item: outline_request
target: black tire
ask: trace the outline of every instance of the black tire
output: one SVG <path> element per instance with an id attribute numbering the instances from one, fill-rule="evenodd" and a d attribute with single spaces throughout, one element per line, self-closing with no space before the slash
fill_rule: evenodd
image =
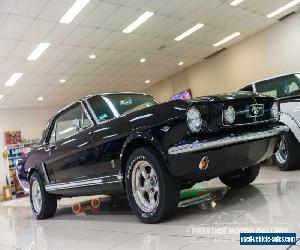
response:
<path id="1" fill-rule="evenodd" d="M 255 180 L 259 173 L 260 167 L 260 165 L 256 165 L 244 169 L 238 170 L 233 171 L 233 172 L 222 175 L 219 178 L 221 182 L 230 187 L 234 188 L 238 188 L 246 186 L 253 182 Z"/>
<path id="2" fill-rule="evenodd" d="M 284 171 L 286 171 L 294 169 L 298 167 L 299 165 L 300 158 L 299 154 L 300 150 L 300 145 L 296 138 L 295 137 L 292 132 L 289 132 L 284 135 L 281 138 L 278 144 L 278 149 L 272 157 L 275 165 L 277 166 L 279 170 Z M 280 146 L 281 141 L 285 144 L 284 151 L 286 152 L 282 153 L 280 151 Z"/>
<path id="3" fill-rule="evenodd" d="M 46 192 L 42 179 L 38 173 L 36 172 L 35 172 L 31 175 L 30 180 L 30 201 L 32 210 L 36 218 L 36 219 L 40 220 L 49 218 L 54 216 L 55 213 L 57 208 L 57 199 L 52 195 Z M 32 191 L 32 187 L 34 182 L 37 182 L 39 186 L 42 200 L 41 207 L 40 211 L 37 211 L 34 206 L 33 202 Z"/>
<path id="4" fill-rule="evenodd" d="M 141 222 L 149 224 L 157 223 L 166 219 L 170 217 L 176 210 L 178 206 L 180 191 L 179 185 L 177 179 L 170 174 L 165 164 L 158 153 L 154 150 L 150 148 L 139 148 L 131 154 L 127 163 L 125 177 L 125 181 L 129 203 L 133 211 Z M 137 165 L 146 161 L 154 169 L 156 176 L 156 184 L 158 187 L 159 193 L 156 197 L 157 203 L 158 204 L 153 210 L 148 212 L 144 210 L 139 206 L 133 193 L 133 189 L 132 184 L 133 173 L 134 169 L 138 168 Z"/>

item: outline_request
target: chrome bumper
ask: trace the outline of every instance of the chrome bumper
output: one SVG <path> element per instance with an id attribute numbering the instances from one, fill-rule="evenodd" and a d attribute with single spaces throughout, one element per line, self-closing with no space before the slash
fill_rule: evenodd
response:
<path id="1" fill-rule="evenodd" d="M 290 131 L 288 127 L 284 125 L 280 125 L 275 127 L 271 129 L 258 131 L 256 132 L 249 132 L 237 135 L 232 134 L 229 136 L 224 137 L 220 139 L 201 141 L 202 142 L 196 141 L 192 143 L 176 146 L 169 148 L 168 153 L 168 154 L 173 155 L 192 152 L 196 151 L 200 151 L 217 148 L 219 147 L 231 145 L 231 144 L 244 143 L 254 140 L 262 139 L 275 136 L 283 132 L 285 132 Z"/>

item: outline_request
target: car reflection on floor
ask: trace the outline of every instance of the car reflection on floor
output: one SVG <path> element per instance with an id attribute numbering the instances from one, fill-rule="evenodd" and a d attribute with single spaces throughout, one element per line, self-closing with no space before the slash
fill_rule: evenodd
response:
<path id="1" fill-rule="evenodd" d="M 299 201 L 298 196 L 300 189 L 300 181 L 297 175 L 299 171 L 284 173 L 271 168 L 264 168 L 259 178 L 253 185 L 240 189 L 229 189 L 222 185 L 216 180 L 195 185 L 193 189 L 181 191 L 181 201 L 192 200 L 191 204 L 179 208 L 175 216 L 169 220 L 155 225 L 146 225 L 139 223 L 130 208 L 126 196 L 116 198 L 100 197 L 100 205 L 98 210 L 87 209 L 75 214 L 71 208 L 79 202 L 71 202 L 66 206 L 62 201 L 55 217 L 44 221 L 36 221 L 33 217 L 29 206 L 22 207 L 21 205 L 10 207 L 0 205 L 0 249 L 7 249 L 3 246 L 11 246 L 26 250 L 55 249 L 82 249 L 87 248 L 98 249 L 101 242 L 101 250 L 110 248 L 117 249 L 176 249 L 181 247 L 198 248 L 203 247 L 212 248 L 221 242 L 234 249 L 239 247 L 239 231 L 244 230 L 265 230 L 297 232 L 299 236 L 300 228 Z M 80 202 L 82 207 L 91 205 L 91 201 L 97 197 Z"/>

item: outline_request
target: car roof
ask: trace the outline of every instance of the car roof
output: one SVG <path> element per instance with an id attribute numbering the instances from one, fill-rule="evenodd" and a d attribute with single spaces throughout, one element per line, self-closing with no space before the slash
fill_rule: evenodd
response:
<path id="1" fill-rule="evenodd" d="M 50 119 L 52 119 L 59 114 L 73 105 L 78 102 L 81 102 L 89 98 L 96 96 L 114 95 L 124 95 L 128 94 L 135 95 L 139 95 L 152 96 L 150 95 L 145 93 L 131 92 L 112 92 L 110 93 L 100 93 L 89 95 L 86 96 L 72 102 L 66 106 L 62 108 L 51 117 Z"/>
<path id="2" fill-rule="evenodd" d="M 247 86 L 258 83 L 259 82 L 270 80 L 281 77 L 294 74 L 300 74 L 300 72 L 293 72 L 289 73 L 281 74 L 274 76 L 265 78 L 251 82 L 246 85 Z"/>

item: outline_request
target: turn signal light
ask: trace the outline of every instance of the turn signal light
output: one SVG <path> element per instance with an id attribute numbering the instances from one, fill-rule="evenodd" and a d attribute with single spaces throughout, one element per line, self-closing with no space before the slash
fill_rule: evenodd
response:
<path id="1" fill-rule="evenodd" d="M 205 156 L 200 160 L 199 165 L 199 169 L 202 170 L 206 170 L 208 168 L 209 164 L 209 160 L 208 156 Z"/>

